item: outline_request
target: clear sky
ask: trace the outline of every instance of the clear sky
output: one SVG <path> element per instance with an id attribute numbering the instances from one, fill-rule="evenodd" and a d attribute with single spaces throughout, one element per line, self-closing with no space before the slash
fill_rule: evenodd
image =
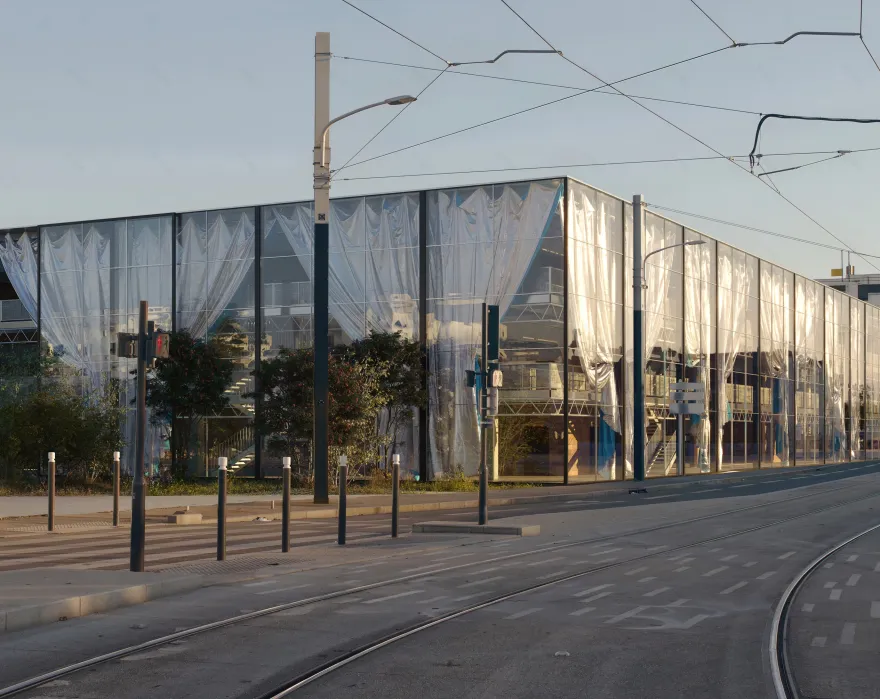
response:
<path id="1" fill-rule="evenodd" d="M 0 227 L 311 198 L 314 32 L 330 31 L 332 52 L 331 109 L 333 115 L 398 93 L 418 93 L 437 73 L 345 60 L 347 56 L 441 68 L 443 63 L 338 0 L 3 0 L 0 9 Z M 714 153 L 621 96 L 586 94 L 475 130 L 344 170 L 334 183 L 334 196 L 568 174 L 624 198 L 641 192 L 645 201 L 837 245 L 831 238 L 754 177 L 723 160 L 583 168 L 566 164 L 707 156 Z M 739 47 L 621 84 L 629 93 L 763 112 L 863 118 L 880 117 L 880 74 L 857 37 L 801 37 L 783 46 Z M 564 54 L 608 82 L 727 45 L 731 42 L 688 0 L 509 0 L 510 4 Z M 485 60 L 508 48 L 537 49 L 546 45 L 498 0 L 351 0 L 449 61 Z M 360 155 L 368 157 L 570 94 L 572 90 L 456 75 L 447 72 Z M 880 255 L 874 194 L 880 163 L 880 151 L 855 154 L 773 177 L 781 192 L 857 250 Z M 737 42 L 775 41 L 798 31 L 859 31 L 859 0 L 697 0 L 703 8 Z M 770 121 L 764 126 L 761 153 L 880 147 L 880 126 Z M 758 116 L 647 101 L 653 109 L 726 155 L 745 156 L 751 149 Z M 694 227 L 805 274 L 825 277 L 839 262 L 839 253 L 674 215 Z M 590 88 L 600 84 L 556 55 L 507 56 L 498 63 L 468 69 L 490 75 Z M 333 128 L 333 165 L 339 167 L 394 114 L 385 107 L 349 119 Z M 342 178 L 557 164 L 547 170 L 355 180 Z M 880 59 L 880 2 L 868 0 L 864 12 L 864 39 Z M 796 165 L 822 156 L 765 159 L 767 170 Z M 856 259 L 857 272 L 875 271 Z"/>

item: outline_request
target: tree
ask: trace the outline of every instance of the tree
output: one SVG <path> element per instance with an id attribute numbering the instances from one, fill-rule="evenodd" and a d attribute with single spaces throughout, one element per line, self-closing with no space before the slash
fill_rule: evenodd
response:
<path id="1" fill-rule="evenodd" d="M 193 337 L 186 331 L 170 333 L 169 358 L 159 359 L 148 375 L 146 402 L 152 412 L 151 419 L 154 424 L 171 424 L 172 471 L 176 477 L 184 477 L 190 456 L 193 428 L 198 418 L 220 412 L 230 404 L 226 392 L 232 381 L 233 367 L 228 358 L 228 349 L 222 342 L 214 341 L 207 342 Z"/>
<path id="2" fill-rule="evenodd" d="M 391 447 L 386 455 L 386 461 L 390 459 L 390 453 L 397 444 L 399 431 L 407 422 L 412 420 L 412 411 L 425 405 L 427 401 L 427 391 L 425 387 L 421 347 L 418 341 L 405 339 L 399 331 L 394 333 L 386 332 L 373 332 L 366 338 L 355 341 L 352 345 L 336 348 L 335 353 L 346 361 L 355 364 L 369 362 L 385 368 L 380 378 L 379 392 L 386 398 L 381 407 L 385 413 L 376 423 L 375 427 L 378 437 Z"/>
<path id="3" fill-rule="evenodd" d="M 259 371 L 253 372 L 260 390 L 247 396 L 260 399 L 261 407 L 255 419 L 256 431 L 267 438 L 267 450 L 273 455 L 290 456 L 297 471 L 304 475 L 310 472 L 314 394 L 313 390 L 314 354 L 312 348 L 285 349 L 275 358 L 262 361 Z M 376 418 L 388 399 L 381 391 L 387 367 L 371 360 L 347 361 L 335 354 L 329 358 L 329 432 L 331 464 L 336 464 L 340 454 L 345 453 L 353 466 L 374 463 L 378 457 L 380 443 L 375 431 Z"/>

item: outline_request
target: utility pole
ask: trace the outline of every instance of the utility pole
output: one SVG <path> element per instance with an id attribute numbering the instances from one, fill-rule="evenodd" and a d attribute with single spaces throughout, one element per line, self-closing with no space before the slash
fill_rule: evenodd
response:
<path id="1" fill-rule="evenodd" d="M 137 370 L 136 455 L 132 489 L 132 510 L 130 552 L 130 571 L 143 573 L 145 564 L 145 486 L 144 459 L 146 435 L 146 370 L 148 301 L 141 300 L 139 307 L 139 326 L 137 338 Z"/>
<path id="2" fill-rule="evenodd" d="M 638 482 L 645 481 L 645 394 L 644 377 L 645 373 L 644 362 L 645 356 L 642 301 L 644 281 L 643 276 L 642 209 L 642 196 L 637 194 L 633 198 L 633 354 L 634 415 L 633 424 L 633 479 Z"/>
<path id="3" fill-rule="evenodd" d="M 329 303 L 328 280 L 329 273 L 330 153 L 328 126 L 330 119 L 329 91 L 330 83 L 330 35 L 326 32 L 317 32 L 315 38 L 315 92 L 314 115 L 314 235 L 313 239 L 314 367 L 314 407 L 313 449 L 314 467 L 314 504 L 329 504 L 328 458 L 329 388 Z"/>
<path id="4" fill-rule="evenodd" d="M 478 395 L 478 416 L 480 424 L 480 458 L 479 481 L 479 515 L 478 524 L 483 525 L 488 524 L 488 474 L 486 454 L 486 433 L 487 417 L 486 412 L 487 380 L 489 375 L 488 362 L 488 334 L 489 316 L 488 305 L 483 303 L 481 309 L 482 343 L 480 361 L 481 380 Z"/>

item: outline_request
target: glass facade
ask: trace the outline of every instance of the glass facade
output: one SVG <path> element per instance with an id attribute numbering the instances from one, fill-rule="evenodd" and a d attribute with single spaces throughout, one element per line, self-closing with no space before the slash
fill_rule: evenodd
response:
<path id="1" fill-rule="evenodd" d="M 428 405 L 394 436 L 404 467 L 427 478 L 477 471 L 480 442 L 476 395 L 464 377 L 479 362 L 482 303 L 499 305 L 501 321 L 500 363 L 504 378 L 496 427 L 488 433 L 491 472 L 495 478 L 584 482 L 632 478 L 633 449 L 644 447 L 648 477 L 691 474 L 880 458 L 880 310 L 648 211 L 643 213 L 644 288 L 646 432 L 633 435 L 632 210 L 630 203 L 568 178 L 560 178 L 333 200 L 331 205 L 329 279 L 331 342 L 344 345 L 376 331 L 397 331 L 423 345 L 428 367 Z M 282 459 L 254 434 L 253 370 L 285 349 L 313 344 L 313 208 L 310 201 L 253 207 L 46 226 L 37 231 L 0 231 L 0 261 L 25 310 L 36 321 L 43 346 L 63 359 L 66 379 L 86 395 L 119 384 L 121 400 L 131 406 L 133 361 L 114 356 L 115 333 L 136 331 L 139 300 L 149 301 L 149 318 L 159 327 L 185 331 L 218 344 L 234 370 L 227 409 L 194 421 L 190 473 L 212 476 L 217 456 L 227 456 L 241 475 L 279 475 Z M 701 413 L 682 418 L 683 454 L 678 455 L 678 419 L 668 410 L 671 383 L 701 383 L 707 396 Z M 146 457 L 153 471 L 169 458 L 169 425 L 151 425 Z M 134 420 L 128 419 L 126 438 L 134 444 Z"/>

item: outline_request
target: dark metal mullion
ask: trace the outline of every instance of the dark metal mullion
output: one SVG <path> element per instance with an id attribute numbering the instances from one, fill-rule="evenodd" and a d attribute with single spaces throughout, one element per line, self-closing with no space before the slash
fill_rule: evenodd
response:
<path id="1" fill-rule="evenodd" d="M 721 320 L 720 311 L 719 258 L 719 244 L 716 240 L 715 251 L 715 334 L 715 371 L 710 380 L 713 384 L 710 404 L 714 401 L 714 408 L 712 416 L 712 429 L 710 433 L 711 462 L 710 466 L 716 473 L 721 471 L 721 462 L 720 455 L 722 444 L 723 434 L 720 421 L 721 414 L 720 399 L 719 395 L 722 389 L 722 373 L 719 329 Z"/>
<path id="2" fill-rule="evenodd" d="M 419 230 L 418 234 L 419 264 L 419 336 L 422 364 L 422 378 L 425 401 L 418 409 L 419 425 L 419 476 L 422 481 L 428 481 L 428 446 L 429 410 L 428 379 L 429 365 L 427 335 L 427 324 L 428 290 L 429 289 L 427 239 L 428 233 L 428 216 L 427 191 L 419 191 Z"/>
<path id="3" fill-rule="evenodd" d="M 753 364 L 754 375 L 753 380 L 754 385 L 752 406 L 753 410 L 752 421 L 754 429 L 757 448 L 757 458 L 756 467 L 759 471 L 762 466 L 762 461 L 761 408 L 762 374 L 761 370 L 762 340 L 761 330 L 762 326 L 763 298 L 761 287 L 762 270 L 766 262 L 757 258 L 758 265 L 757 274 L 758 297 L 757 310 L 758 314 L 757 321 L 757 349 Z M 770 272 L 771 286 L 772 288 L 772 266 Z M 772 327 L 771 329 L 771 345 L 772 343 Z M 772 312 L 770 316 L 772 323 Z"/>
<path id="4" fill-rule="evenodd" d="M 254 248 L 254 309 L 255 313 L 254 334 L 255 351 L 254 368 L 255 417 L 258 421 L 262 413 L 262 398 L 259 377 L 261 362 L 263 323 L 262 304 L 262 246 L 263 238 L 262 215 L 262 207 L 255 207 L 254 226 L 255 231 Z M 263 479 L 262 462 L 262 439 L 254 429 L 254 479 Z"/>
<path id="5" fill-rule="evenodd" d="M 621 299 L 622 313 L 621 317 L 622 329 L 622 358 L 621 385 L 618 391 L 618 410 L 622 441 L 623 445 L 619 480 L 626 480 L 626 459 L 628 452 L 627 448 L 630 441 L 628 437 L 628 427 L 626 423 L 626 414 L 628 375 L 626 360 L 627 356 L 627 340 L 626 325 L 627 309 L 625 301 L 626 297 L 627 281 L 626 277 L 627 261 L 626 253 L 627 249 L 626 202 L 621 200 L 621 210 L 622 254 L 621 259 L 623 266 L 621 273 Z M 628 267 L 632 269 L 631 262 Z"/>
<path id="6" fill-rule="evenodd" d="M 563 454 L 563 485 L 569 485 L 569 463 L 568 442 L 570 413 L 569 396 L 569 301 L 568 270 L 569 258 L 568 254 L 570 227 L 568 206 L 569 194 L 569 178 L 565 177 L 563 187 L 563 315 L 563 416 L 562 444 Z M 598 423 L 595 424 L 598 430 Z M 599 439 L 595 439 L 596 444 Z"/>
<path id="7" fill-rule="evenodd" d="M 177 253 L 179 229 L 179 215 L 174 212 L 171 216 L 172 229 L 171 242 L 171 264 L 172 268 L 171 283 L 171 332 L 177 332 L 178 323 L 177 314 L 177 288 L 178 266 Z"/>

